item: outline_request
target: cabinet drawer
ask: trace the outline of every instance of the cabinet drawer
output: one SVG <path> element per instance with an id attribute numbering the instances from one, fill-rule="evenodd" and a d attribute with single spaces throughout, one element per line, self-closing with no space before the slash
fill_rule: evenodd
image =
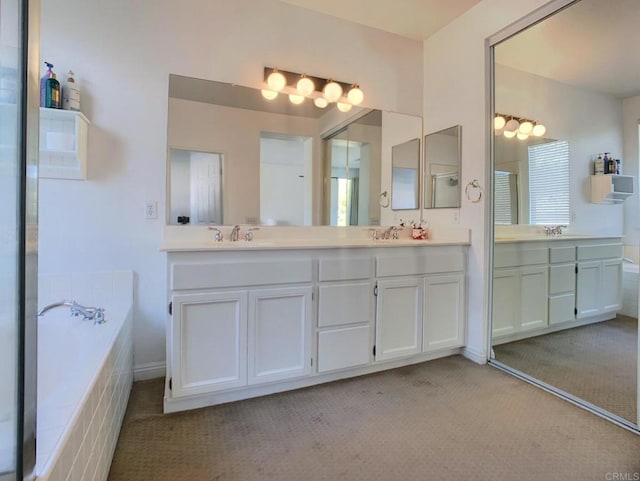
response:
<path id="1" fill-rule="evenodd" d="M 347 280 L 368 279 L 373 276 L 373 259 L 369 257 L 361 257 L 363 258 L 331 259 L 319 259 L 319 281 L 334 281 Z"/>
<path id="2" fill-rule="evenodd" d="M 532 248 L 528 249 L 498 250 L 495 251 L 494 268 L 513 267 L 524 266 L 529 265 L 546 264 L 548 263 L 549 253 L 547 248 Z"/>
<path id="3" fill-rule="evenodd" d="M 549 297 L 549 324 L 551 325 L 575 320 L 575 292 Z"/>
<path id="4" fill-rule="evenodd" d="M 371 316 L 371 311 L 373 296 L 373 289 L 372 284 L 368 281 L 363 282 L 332 285 L 323 285 L 319 287 L 318 312 L 318 327 L 324 327 L 361 323 L 369 323 Z"/>
<path id="5" fill-rule="evenodd" d="M 276 260 L 245 262 L 221 262 L 201 264 L 189 263 L 177 263 L 171 265 L 171 289 L 173 290 L 255 286 L 273 284 L 298 283 L 310 283 L 312 279 L 312 263 L 311 259 L 295 260 Z"/>
<path id="6" fill-rule="evenodd" d="M 553 247 L 549 249 L 549 261 L 551 264 L 558 263 L 570 262 L 575 261 L 576 255 L 576 249 L 573 245 L 569 247 Z"/>
<path id="7" fill-rule="evenodd" d="M 318 372 L 324 372 L 339 369 L 354 367 L 369 364 L 370 358 L 370 330 L 369 326 L 359 326 L 357 327 L 350 327 L 325 331 L 320 332 L 318 336 Z"/>
<path id="8" fill-rule="evenodd" d="M 621 244 L 603 244 L 605 245 L 582 246 L 578 246 L 577 251 L 577 259 L 580 261 L 610 258 L 618 258 L 622 257 L 623 248 Z"/>
<path id="9" fill-rule="evenodd" d="M 417 256 L 399 256 L 377 257 L 377 263 L 376 270 L 379 277 L 418 275 L 453 272 L 460 272 L 464 270 L 464 254 L 460 251 L 450 251 L 446 252 L 438 252 Z"/>
<path id="10" fill-rule="evenodd" d="M 576 274 L 576 268 L 575 264 L 564 264 L 562 265 L 554 265 L 550 266 L 549 275 L 549 294 L 552 295 L 567 292 L 575 292 Z"/>

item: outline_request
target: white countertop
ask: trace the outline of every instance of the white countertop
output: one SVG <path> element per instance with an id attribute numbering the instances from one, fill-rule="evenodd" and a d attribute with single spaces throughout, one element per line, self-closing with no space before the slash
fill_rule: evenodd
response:
<path id="1" fill-rule="evenodd" d="M 235 251 L 319 249 L 364 248 L 421 247 L 456 245 L 470 245 L 470 233 L 468 229 L 441 229 L 431 233 L 430 240 L 415 240 L 410 237 L 410 229 L 401 230 L 399 239 L 373 240 L 369 228 L 365 227 L 340 228 L 330 227 L 302 227 L 298 228 L 276 227 L 262 227 L 255 234 L 254 241 L 246 242 L 241 234 L 240 241 L 230 242 L 227 233 L 230 228 L 224 226 L 220 228 L 226 236 L 222 242 L 215 242 L 212 232 L 206 228 L 198 227 L 185 228 L 169 226 L 165 229 L 164 239 L 160 247 L 160 251 L 171 252 L 210 251 Z M 245 225 L 240 232 L 244 233 Z M 376 229 L 382 230 L 383 226 Z"/>

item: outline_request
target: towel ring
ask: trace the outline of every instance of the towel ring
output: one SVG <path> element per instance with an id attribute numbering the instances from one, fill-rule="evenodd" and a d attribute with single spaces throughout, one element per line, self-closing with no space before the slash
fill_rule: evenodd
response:
<path id="1" fill-rule="evenodd" d="M 379 204 L 382 208 L 386 208 L 389 207 L 390 200 L 387 191 L 385 191 L 380 194 L 379 200 Z"/>
<path id="2" fill-rule="evenodd" d="M 477 179 L 472 180 L 474 181 L 469 182 L 466 186 L 465 190 L 465 194 L 468 200 L 469 200 L 473 203 L 479 203 L 482 197 L 482 189 Z"/>

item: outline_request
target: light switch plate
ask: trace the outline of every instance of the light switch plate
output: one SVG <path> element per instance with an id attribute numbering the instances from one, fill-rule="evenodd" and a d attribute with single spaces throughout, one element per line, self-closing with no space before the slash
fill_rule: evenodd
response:
<path id="1" fill-rule="evenodd" d="M 144 218 L 147 219 L 157 219 L 157 202 L 155 201 L 145 201 L 144 210 Z"/>

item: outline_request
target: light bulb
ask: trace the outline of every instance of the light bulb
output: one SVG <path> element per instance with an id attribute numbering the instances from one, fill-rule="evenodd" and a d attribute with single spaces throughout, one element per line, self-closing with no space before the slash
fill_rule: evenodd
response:
<path id="1" fill-rule="evenodd" d="M 519 124 L 518 120 L 512 118 L 507 122 L 506 123 L 504 127 L 505 131 L 516 132 L 518 129 L 520 124 Z"/>
<path id="2" fill-rule="evenodd" d="M 517 132 L 517 138 L 520 140 L 526 140 L 529 136 L 528 134 L 520 133 L 522 132 Z"/>
<path id="3" fill-rule="evenodd" d="M 546 132 L 546 127 L 542 124 L 537 124 L 533 127 L 532 134 L 534 136 L 539 137 L 543 136 Z"/>
<path id="4" fill-rule="evenodd" d="M 330 79 L 323 89 L 323 94 L 325 98 L 328 102 L 335 102 L 341 98 L 343 91 L 341 85 L 334 81 L 331 80 Z"/>
<path id="5" fill-rule="evenodd" d="M 499 130 L 505 127 L 506 121 L 504 117 L 499 115 L 497 115 L 494 119 L 494 129 Z"/>
<path id="6" fill-rule="evenodd" d="M 354 84 L 352 88 L 350 89 L 348 93 L 347 98 L 352 105 L 360 105 L 364 99 L 364 95 L 362 91 L 357 84 Z"/>
<path id="7" fill-rule="evenodd" d="M 304 100 L 306 98 L 300 95 L 293 94 L 289 94 L 289 98 L 290 102 L 296 105 L 298 105 L 302 103 Z"/>
<path id="8" fill-rule="evenodd" d="M 503 133 L 503 135 L 507 138 L 511 138 L 515 137 L 516 134 L 515 131 L 509 131 L 505 130 Z"/>
<path id="9" fill-rule="evenodd" d="M 263 97 L 268 100 L 272 100 L 276 98 L 278 96 L 278 92 L 273 91 L 266 89 L 262 89 L 261 92 Z"/>
<path id="10" fill-rule="evenodd" d="M 524 120 L 520 125 L 518 130 L 520 134 L 525 134 L 528 136 L 531 132 L 533 128 L 533 123 L 527 120 Z"/>
<path id="11" fill-rule="evenodd" d="M 348 112 L 351 110 L 352 106 L 351 104 L 341 102 L 337 102 L 337 108 L 342 112 Z"/>
<path id="12" fill-rule="evenodd" d="M 286 79 L 284 75 L 275 69 L 268 77 L 267 80 L 267 84 L 270 90 L 278 92 L 284 89 L 286 85 Z"/>
<path id="13" fill-rule="evenodd" d="M 298 81 L 296 85 L 297 90 L 300 95 L 307 96 L 311 94 L 315 89 L 315 85 L 313 81 L 303 73 L 301 77 Z"/>
<path id="14" fill-rule="evenodd" d="M 323 97 L 318 97 L 314 99 L 314 103 L 316 107 L 321 108 L 326 108 L 328 104 L 327 100 Z"/>

